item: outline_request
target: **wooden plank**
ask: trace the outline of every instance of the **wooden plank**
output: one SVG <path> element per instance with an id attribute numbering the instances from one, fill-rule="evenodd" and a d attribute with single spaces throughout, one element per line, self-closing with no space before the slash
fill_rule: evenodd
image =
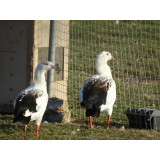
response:
<path id="1" fill-rule="evenodd" d="M 28 32 L 27 31 L 27 27 L 28 23 L 25 22 L 27 21 L 0 21 L 0 52 L 0 74 L 1 72 L 0 81 L 0 104 L 12 104 L 15 98 L 20 91 L 26 87 L 27 81 L 27 44 L 27 36 Z"/>
<path id="2" fill-rule="evenodd" d="M 30 84 L 33 80 L 33 60 L 34 44 L 34 21 L 27 21 L 27 44 L 26 43 L 27 47 L 27 74 L 26 78 L 27 76 L 26 82 L 26 86 L 29 86 Z"/>
<path id="3" fill-rule="evenodd" d="M 64 47 L 56 47 L 55 58 L 55 63 L 56 69 L 54 73 L 54 81 L 57 81 L 64 80 Z"/>
<path id="4" fill-rule="evenodd" d="M 33 66 L 33 70 L 32 74 L 33 72 L 32 76 L 33 78 L 32 79 L 34 80 L 34 76 L 35 72 L 34 74 L 36 68 L 38 64 L 38 41 L 39 27 L 39 22 L 40 21 L 36 20 L 34 22 L 34 32 L 33 37 L 34 37 L 33 52 L 33 57 L 32 62 Z"/>
<path id="5" fill-rule="evenodd" d="M 56 22 L 57 31 L 56 34 L 56 47 L 62 47 L 64 48 L 63 53 L 64 53 L 63 56 L 63 73 L 60 74 L 64 74 L 63 75 L 62 79 L 56 80 L 53 83 L 53 96 L 54 96 L 61 99 L 66 100 L 67 100 L 67 88 L 68 72 L 68 63 L 69 47 L 69 21 L 67 20 L 59 20 L 57 21 Z"/>
<path id="6" fill-rule="evenodd" d="M 53 97 L 55 97 L 65 100 L 67 100 L 67 81 L 63 81 L 65 80 L 61 81 L 54 81 L 53 90 Z"/>
<path id="7" fill-rule="evenodd" d="M 0 36 L 1 34 L 0 41 L 0 71 L 2 76 L 0 76 L 0 113 L 13 113 L 13 102 L 19 92 L 29 85 L 33 78 L 32 76 L 33 74 L 33 67 L 32 63 L 33 53 L 33 42 L 34 40 L 33 35 L 34 21 L 12 21 L 6 20 L 8 21 L 0 21 Z"/>
<path id="8" fill-rule="evenodd" d="M 39 48 L 38 49 L 38 63 L 40 63 L 44 61 L 48 61 L 48 49 L 50 48 L 46 47 L 41 47 Z"/>

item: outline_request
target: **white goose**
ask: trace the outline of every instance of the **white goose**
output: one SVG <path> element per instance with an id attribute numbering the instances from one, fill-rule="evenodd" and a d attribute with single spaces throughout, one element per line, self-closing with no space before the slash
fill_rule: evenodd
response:
<path id="1" fill-rule="evenodd" d="M 20 122 L 24 124 L 25 139 L 26 137 L 27 124 L 31 121 L 35 120 L 36 126 L 36 137 L 39 137 L 39 132 L 38 134 L 40 123 L 41 123 L 44 112 L 45 112 L 48 101 L 48 97 L 45 78 L 45 73 L 50 70 L 53 69 L 55 69 L 55 67 L 51 62 L 47 61 L 39 64 L 36 69 L 35 72 L 34 82 L 28 87 L 19 93 L 15 100 L 13 105 L 14 107 L 14 116 L 13 123 Z"/>
<path id="2" fill-rule="evenodd" d="M 113 106 L 116 99 L 116 85 L 111 73 L 111 70 L 107 63 L 108 60 L 114 60 L 114 58 L 110 53 L 106 51 L 101 51 L 97 56 L 95 61 L 95 65 L 97 73 L 98 74 L 94 75 L 87 80 L 86 81 L 84 84 L 84 85 L 80 90 L 79 95 L 81 103 L 81 107 L 82 105 L 86 110 L 86 116 L 89 117 L 90 124 L 90 128 L 93 128 L 92 123 L 92 117 L 99 117 L 101 111 L 102 112 L 107 112 L 108 116 L 107 128 L 109 128 L 109 124 L 113 109 Z"/>

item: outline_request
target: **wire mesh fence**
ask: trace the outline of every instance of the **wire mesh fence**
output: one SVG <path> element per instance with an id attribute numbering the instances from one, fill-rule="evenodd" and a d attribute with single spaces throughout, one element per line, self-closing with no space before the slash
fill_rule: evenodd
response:
<path id="1" fill-rule="evenodd" d="M 160 39 L 160 21 L 94 21 L 90 21 L 70 21 L 70 43 L 69 66 L 68 96 L 68 100 L 70 105 L 71 110 L 73 119 L 84 120 L 85 116 L 84 109 L 80 107 L 80 103 L 78 95 L 79 91 L 86 79 L 96 73 L 94 64 L 95 58 L 98 53 L 103 50 L 109 51 L 114 56 L 116 60 L 114 62 L 110 62 L 109 65 L 111 66 L 113 77 L 116 83 L 117 89 L 117 97 L 115 105 L 114 105 L 112 122 L 120 123 L 124 123 L 126 120 L 126 115 L 124 114 L 127 108 L 149 108 L 160 109 L 160 66 L 160 49 L 159 45 Z M 104 121 L 106 118 L 106 113 L 102 113 L 101 118 L 95 121 Z"/>
<path id="2" fill-rule="evenodd" d="M 94 64 L 96 55 L 101 51 L 105 50 L 110 52 L 115 57 L 115 61 L 109 62 L 109 64 L 112 70 L 113 77 L 116 83 L 117 89 L 117 98 L 114 106 L 112 120 L 113 123 L 125 123 L 127 119 L 125 112 L 128 108 L 148 108 L 159 109 L 160 105 L 160 50 L 159 44 L 160 38 L 160 21 L 102 21 L 94 20 L 96 21 L 89 20 L 85 21 L 56 21 L 55 50 L 55 62 L 59 69 L 59 71 L 54 74 L 53 91 L 53 96 L 66 100 L 68 100 L 72 119 L 74 121 L 82 121 L 86 120 L 84 108 L 80 108 L 79 91 L 86 79 L 96 73 Z M 50 21 L 35 21 L 36 41 L 38 50 L 37 55 L 38 55 L 37 62 L 48 60 L 49 34 Z M 99 119 L 94 119 L 94 121 L 100 122 L 106 121 L 106 113 L 102 113 Z"/>

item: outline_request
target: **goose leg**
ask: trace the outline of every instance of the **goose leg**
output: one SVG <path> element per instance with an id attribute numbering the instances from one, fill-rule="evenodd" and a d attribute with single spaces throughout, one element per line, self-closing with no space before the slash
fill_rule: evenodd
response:
<path id="1" fill-rule="evenodd" d="M 111 116 L 109 114 L 108 119 L 108 120 L 106 128 L 108 129 L 109 128 L 109 124 Z"/>
<path id="2" fill-rule="evenodd" d="M 89 116 L 90 125 L 90 129 L 91 127 L 93 130 L 92 121 L 92 116 Z"/>
<path id="3" fill-rule="evenodd" d="M 36 136 L 38 139 L 39 135 L 39 125 L 36 125 Z"/>
<path id="4" fill-rule="evenodd" d="M 25 136 L 23 137 L 27 138 L 26 134 L 27 126 L 25 123 L 24 128 L 24 132 Z"/>

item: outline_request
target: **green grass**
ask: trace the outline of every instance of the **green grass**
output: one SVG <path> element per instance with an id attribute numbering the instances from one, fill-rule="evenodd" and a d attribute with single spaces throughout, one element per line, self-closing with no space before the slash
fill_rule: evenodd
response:
<path id="1" fill-rule="evenodd" d="M 39 138 L 36 138 L 36 130 L 34 122 L 32 122 L 28 125 L 27 130 L 27 139 L 24 138 L 24 136 L 23 125 L 19 124 L 12 124 L 12 121 L 13 115 L 0 115 L 0 139 L 3 140 L 56 140 L 78 140 L 76 139 L 83 140 L 135 140 L 142 140 L 149 139 L 147 140 L 154 139 L 160 139 L 160 133 L 159 131 L 149 130 L 145 130 L 129 129 L 126 124 L 126 130 L 120 130 L 121 124 L 113 123 L 111 123 L 111 128 L 106 130 L 105 128 L 106 124 L 105 122 L 94 122 L 93 124 L 94 128 L 93 130 L 89 128 L 89 126 L 88 121 L 78 121 L 73 123 L 73 122 L 68 124 L 60 123 L 42 123 L 40 127 L 39 134 L 40 134 Z"/>
<path id="2" fill-rule="evenodd" d="M 81 119 L 85 119 L 84 113 L 83 109 L 80 109 L 78 93 L 85 81 L 88 77 L 96 73 L 95 69 L 94 62 L 96 56 L 100 51 L 105 50 L 109 51 L 112 53 L 116 60 L 108 63 L 112 69 L 112 73 L 114 78 L 116 82 L 117 90 L 117 97 L 116 102 L 114 107 L 116 112 L 114 112 L 122 122 L 125 123 L 126 119 L 123 113 L 130 107 L 136 108 L 141 107 L 149 108 L 160 109 L 160 66 L 160 51 L 159 42 L 160 38 L 159 36 L 160 32 L 159 27 L 160 21 L 119 21 L 119 25 L 116 25 L 115 21 L 70 21 L 70 57 L 69 66 L 68 97 L 70 108 L 74 110 L 74 116 Z M 80 117 L 79 112 L 83 113 Z"/>
<path id="3" fill-rule="evenodd" d="M 160 49 L 159 45 L 160 37 L 160 31 L 159 29 L 160 21 L 120 21 L 118 26 L 114 21 L 70 21 L 70 40 L 69 69 L 68 92 L 68 101 L 72 117 L 72 121 L 68 124 L 58 123 L 47 123 L 49 124 L 42 123 L 40 130 L 40 135 L 39 139 L 160 139 L 160 132 L 152 130 L 144 130 L 130 129 L 128 126 L 128 120 L 125 114 L 126 109 L 131 107 L 136 108 L 143 107 L 160 109 L 160 65 Z M 94 128 L 96 129 L 90 130 L 88 123 L 88 118 L 85 117 L 85 110 L 80 107 L 79 95 L 79 90 L 88 77 L 96 73 L 95 70 L 94 61 L 97 54 L 103 50 L 110 51 L 117 60 L 108 63 L 112 69 L 113 76 L 116 82 L 117 90 L 117 97 L 111 120 L 111 128 L 108 130 L 104 129 L 107 119 L 106 113 L 102 113 L 99 118 L 93 120 Z M 0 139 L 24 139 L 23 126 L 19 124 L 12 124 L 13 115 L 0 115 Z M 35 126 L 33 122 L 29 124 L 27 131 L 28 139 L 35 139 Z M 124 130 L 120 130 L 121 125 L 125 125 L 126 129 Z M 80 132 L 76 130 L 80 128 Z"/>
<path id="4" fill-rule="evenodd" d="M 149 108 L 160 109 L 160 66 L 160 51 L 159 42 L 160 38 L 159 36 L 160 32 L 159 27 L 160 21 L 120 21 L 118 26 L 114 21 L 70 21 L 70 53 L 69 70 L 68 93 L 68 99 L 70 106 L 72 117 L 75 120 L 87 121 L 84 109 L 80 107 L 79 96 L 78 98 L 79 90 L 83 85 L 86 79 L 90 76 L 96 73 L 95 69 L 94 62 L 96 56 L 100 51 L 105 50 L 109 51 L 112 53 L 116 60 L 108 63 L 112 69 L 112 73 L 114 78 L 116 82 L 117 90 L 117 97 L 111 121 L 115 124 L 123 124 L 128 125 L 128 120 L 125 114 L 126 110 L 131 107 L 136 108 Z M 93 120 L 100 123 L 104 123 L 106 120 L 106 114 L 102 113 L 100 118 Z M 129 139 L 133 138 L 131 134 L 132 130 L 127 129 L 128 135 L 129 136 L 123 135 Z M 141 131 L 135 130 L 138 138 L 138 133 L 141 133 Z M 148 137 L 144 135 L 144 139 L 148 139 Z M 146 133 L 151 132 L 147 131 Z"/>

